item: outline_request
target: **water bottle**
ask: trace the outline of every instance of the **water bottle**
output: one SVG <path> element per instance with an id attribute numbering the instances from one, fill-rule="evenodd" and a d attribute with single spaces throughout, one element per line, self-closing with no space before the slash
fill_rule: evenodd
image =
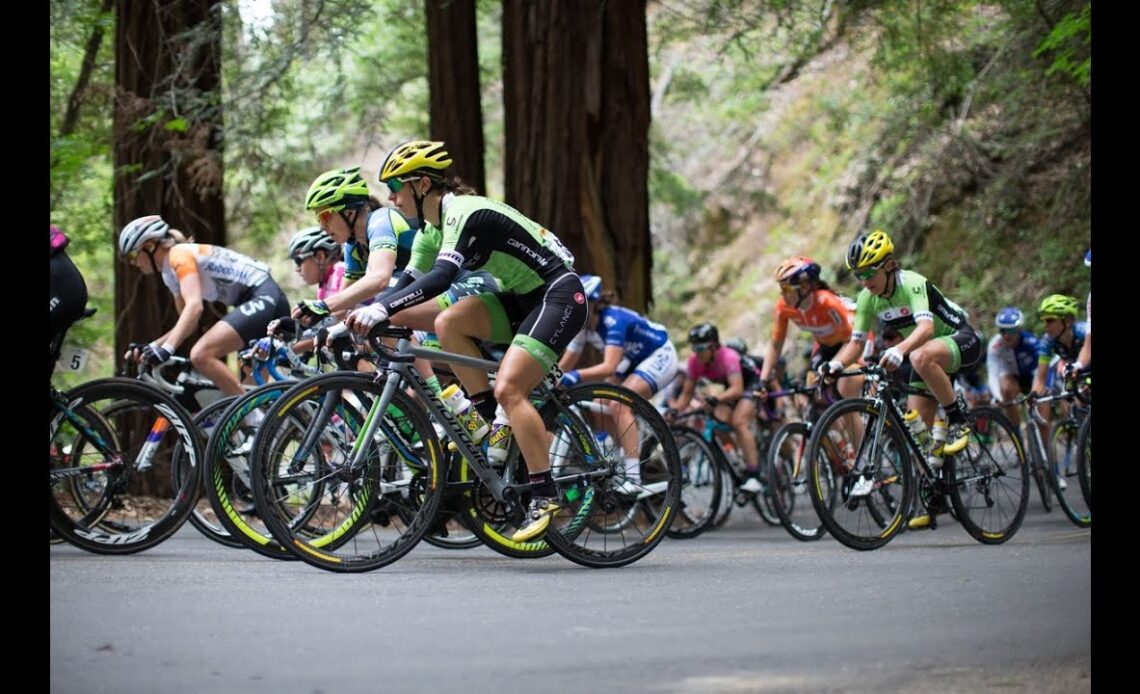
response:
<path id="1" fill-rule="evenodd" d="M 933 469 L 937 469 L 941 467 L 943 463 L 943 458 L 941 454 L 941 449 L 946 442 L 948 437 L 948 428 L 946 423 L 939 418 L 936 418 L 931 429 L 931 433 L 932 447 L 927 458 L 928 465 Z"/>
<path id="2" fill-rule="evenodd" d="M 512 438 L 511 426 L 504 410 L 501 405 L 497 407 L 496 413 L 488 440 L 487 456 L 490 462 L 497 465 L 503 464 L 508 456 Z"/>
<path id="3" fill-rule="evenodd" d="M 908 428 L 922 451 L 930 451 L 932 440 L 931 434 L 918 412 L 915 410 L 909 410 L 904 416 L 904 420 Z"/>
<path id="4" fill-rule="evenodd" d="M 440 394 L 440 398 L 454 415 L 459 423 L 476 443 L 480 442 L 486 435 L 490 428 L 470 401 L 457 384 L 451 384 Z"/>

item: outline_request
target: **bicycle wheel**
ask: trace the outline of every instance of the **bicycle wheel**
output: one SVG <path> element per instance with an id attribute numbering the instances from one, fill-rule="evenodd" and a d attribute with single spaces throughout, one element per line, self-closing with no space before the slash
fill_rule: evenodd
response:
<path id="1" fill-rule="evenodd" d="M 890 418 L 883 420 L 880 406 L 870 399 L 853 398 L 836 402 L 827 409 L 813 427 L 808 446 L 809 478 L 809 496 L 820 520 L 831 534 L 844 545 L 857 550 L 874 550 L 888 543 L 901 529 L 913 498 L 914 474 L 903 434 Z"/>
<path id="2" fill-rule="evenodd" d="M 448 486 L 444 492 L 435 521 L 424 536 L 423 540 L 429 544 L 444 549 L 467 549 L 484 544 L 480 537 L 471 529 L 462 495 L 458 488 L 464 476 L 459 462 L 463 458 L 456 452 L 447 452 Z"/>
<path id="3" fill-rule="evenodd" d="M 715 453 L 699 432 L 687 427 L 674 426 L 671 430 L 674 436 L 681 463 L 682 485 L 677 517 L 667 531 L 669 537 L 683 539 L 694 538 L 709 528 L 718 510 L 722 491 L 722 478 Z"/>
<path id="4" fill-rule="evenodd" d="M 622 567 L 647 555 L 664 537 L 677 512 L 682 483 L 679 458 L 674 440 L 665 421 L 653 405 L 626 387 L 586 382 L 554 397 L 561 397 L 564 409 L 551 402 L 544 405 L 544 420 L 552 433 L 550 467 L 555 478 L 584 474 L 589 476 L 564 484 L 560 510 L 555 515 L 544 538 L 561 555 L 581 565 L 595 568 Z M 600 455 L 595 434 L 604 431 L 618 444 L 611 455 Z M 626 480 L 642 490 L 636 496 L 620 493 L 618 488 Z M 626 469 L 624 457 L 635 452 L 639 457 L 637 472 Z M 618 524 L 614 519 L 626 516 L 633 505 L 637 509 L 632 523 Z M 617 421 L 628 422 L 619 428 Z"/>
<path id="5" fill-rule="evenodd" d="M 1050 435 L 1049 456 L 1049 478 L 1059 506 L 1070 521 L 1078 527 L 1085 528 L 1091 526 L 1091 511 L 1084 499 L 1078 477 L 1078 462 L 1080 422 L 1074 417 L 1070 417 L 1054 424 Z"/>
<path id="6" fill-rule="evenodd" d="M 190 415 L 172 398 L 152 386 L 132 379 L 108 378 L 81 385 L 52 400 L 50 427 L 51 449 L 59 453 L 49 457 L 51 491 L 51 528 L 73 545 L 98 554 L 128 554 L 152 548 L 174 534 L 191 514 L 200 491 L 202 448 Z M 173 473 L 172 463 L 180 444 L 187 468 L 177 479 Z"/>
<path id="7" fill-rule="evenodd" d="M 709 444 L 709 448 L 713 451 L 721 480 L 721 495 L 712 521 L 708 529 L 718 529 L 725 525 L 735 506 L 735 499 L 737 492 L 737 480 L 731 469 L 731 465 L 722 452 L 716 444 Z"/>
<path id="8" fill-rule="evenodd" d="M 774 507 L 771 489 L 768 485 L 768 476 L 764 473 L 772 438 L 767 429 L 757 432 L 757 478 L 762 486 L 761 490 L 751 496 L 751 503 L 754 509 L 764 522 L 773 527 L 778 527 L 782 525 L 780 518 Z"/>
<path id="9" fill-rule="evenodd" d="M 207 499 L 215 516 L 228 533 L 245 547 L 266 557 L 285 560 L 295 560 L 295 556 L 276 541 L 257 513 L 250 481 L 250 457 L 256 433 L 246 421 L 256 410 L 264 415 L 279 396 L 294 385 L 296 381 L 275 381 L 258 387 L 229 402 L 210 432 L 206 445 L 203 469 L 203 494 Z"/>
<path id="10" fill-rule="evenodd" d="M 1030 470 L 1016 428 L 1000 410 L 983 405 L 966 412 L 971 426 L 971 435 L 965 449 L 947 459 L 944 463 L 951 504 L 958 521 L 973 538 L 985 544 L 1001 544 L 1010 539 L 1019 529 L 1027 510 L 1030 493 Z"/>
<path id="11" fill-rule="evenodd" d="M 465 459 L 456 452 L 451 461 L 458 484 L 468 487 L 459 500 L 468 526 L 475 535 L 479 537 L 483 544 L 498 553 L 511 558 L 541 558 L 554 554 L 555 550 L 541 537 L 525 541 L 514 541 L 512 537 L 516 529 L 503 503 L 495 499 L 481 480 L 472 473 Z M 526 467 L 518 453 L 517 443 L 513 441 L 502 473 L 517 484 L 526 484 L 529 479 Z"/>
<path id="12" fill-rule="evenodd" d="M 773 437 L 766 462 L 768 485 L 772 495 L 772 505 L 781 523 L 791 536 L 800 541 L 814 541 L 824 536 L 826 531 L 808 496 L 810 467 L 807 463 L 806 454 L 810 437 L 810 425 L 805 422 L 788 422 L 779 428 Z"/>
<path id="13" fill-rule="evenodd" d="M 254 442 L 250 477 L 257 511 L 276 541 L 307 563 L 333 572 L 358 572 L 374 570 L 394 562 L 413 548 L 433 524 L 445 488 L 446 462 L 426 414 L 404 391 L 397 389 L 371 440 L 363 441 L 358 435 L 367 428 L 353 423 L 363 415 L 365 423 L 377 415 L 371 410 L 386 386 L 371 374 L 335 372 L 309 378 L 283 393 L 271 407 Z M 366 451 L 361 463 L 354 466 L 351 461 L 359 446 Z"/>
<path id="14" fill-rule="evenodd" d="M 1046 474 L 1047 462 L 1041 459 L 1041 453 L 1035 441 L 1035 436 L 1040 436 L 1038 425 L 1031 420 L 1027 420 L 1026 427 L 1034 427 L 1039 432 L 1035 435 L 1030 433 L 1024 443 L 1023 450 L 1028 447 L 1027 457 L 1029 461 L 1031 474 L 1038 492 L 1043 507 L 1046 512 L 1052 512 L 1052 487 Z"/>
<path id="15" fill-rule="evenodd" d="M 1090 410 L 1082 423 L 1078 438 L 1078 477 L 1081 490 L 1086 504 L 1091 514 L 1091 501 L 1092 497 L 1091 488 L 1091 442 L 1092 416 Z"/>
<path id="16" fill-rule="evenodd" d="M 203 490 L 199 493 L 197 502 L 188 520 L 203 535 L 217 543 L 230 548 L 244 548 L 245 544 L 229 533 L 213 509 L 209 496 L 205 494 L 206 482 L 205 474 L 207 469 L 205 463 L 202 467 L 202 480 Z M 206 441 L 226 408 L 235 398 L 227 397 L 215 401 L 194 415 L 194 422 L 202 439 Z M 173 468 L 176 481 L 186 474 L 186 458 L 180 454 L 175 456 Z M 208 446 L 205 446 L 203 459 L 208 459 Z"/>

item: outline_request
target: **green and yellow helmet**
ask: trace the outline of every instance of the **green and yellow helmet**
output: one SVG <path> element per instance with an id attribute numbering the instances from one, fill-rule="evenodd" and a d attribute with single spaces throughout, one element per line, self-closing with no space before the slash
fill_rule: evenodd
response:
<path id="1" fill-rule="evenodd" d="M 846 267 L 852 270 L 856 270 L 876 265 L 892 254 L 894 250 L 893 242 L 887 234 L 879 229 L 867 234 L 860 234 L 849 246 L 846 258 Z"/>
<path id="2" fill-rule="evenodd" d="M 1043 299 L 1038 309 L 1039 316 L 1055 316 L 1062 317 L 1069 316 L 1076 317 L 1078 310 L 1078 301 L 1074 298 L 1069 296 L 1058 294 L 1054 294 L 1048 296 Z"/>
<path id="3" fill-rule="evenodd" d="M 441 141 L 414 140 L 398 145 L 389 152 L 379 170 L 379 182 L 385 182 L 394 178 L 400 178 L 410 174 L 418 173 L 438 179 L 453 162 Z"/>
<path id="4" fill-rule="evenodd" d="M 306 210 L 313 210 L 327 208 L 339 211 L 350 205 L 362 203 L 368 199 L 370 194 L 366 183 L 360 172 L 360 166 L 355 167 L 335 169 L 320 174 L 311 185 L 306 197 Z"/>

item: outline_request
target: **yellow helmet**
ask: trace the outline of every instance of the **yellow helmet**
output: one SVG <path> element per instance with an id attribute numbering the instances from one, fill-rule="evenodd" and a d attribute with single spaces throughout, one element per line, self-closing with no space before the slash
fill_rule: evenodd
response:
<path id="1" fill-rule="evenodd" d="M 391 179 L 419 172 L 437 179 L 453 163 L 443 142 L 436 141 L 416 140 L 400 144 L 390 151 L 379 170 L 379 182 L 386 182 Z"/>
<path id="2" fill-rule="evenodd" d="M 860 234 L 849 246 L 846 258 L 846 266 L 850 269 L 855 270 L 860 269 L 878 264 L 893 253 L 894 249 L 893 242 L 887 234 L 879 229 L 867 234 Z"/>

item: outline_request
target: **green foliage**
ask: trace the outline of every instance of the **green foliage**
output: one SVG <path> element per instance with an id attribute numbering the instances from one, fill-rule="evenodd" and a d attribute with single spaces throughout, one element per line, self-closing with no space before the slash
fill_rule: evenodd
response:
<path id="1" fill-rule="evenodd" d="M 1079 11 L 1067 13 L 1052 29 L 1033 53 L 1034 57 L 1052 53 L 1053 61 L 1046 70 L 1047 76 L 1059 72 L 1069 75 L 1082 87 L 1088 87 L 1091 79 L 1091 3 L 1086 3 Z"/>

